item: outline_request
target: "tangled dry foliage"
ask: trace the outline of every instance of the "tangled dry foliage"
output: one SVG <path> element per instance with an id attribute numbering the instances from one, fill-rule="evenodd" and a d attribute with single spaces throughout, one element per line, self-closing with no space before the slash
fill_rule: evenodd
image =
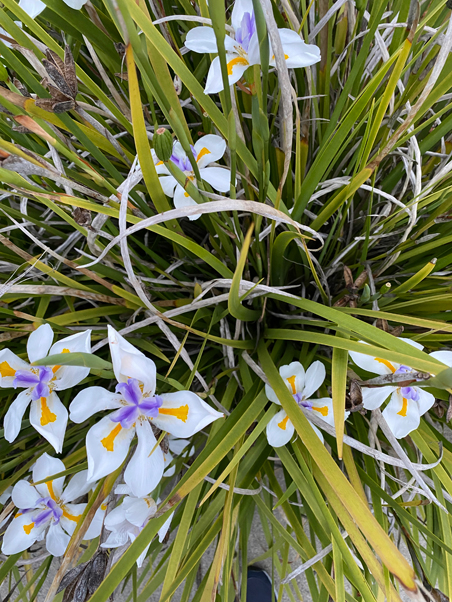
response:
<path id="1" fill-rule="evenodd" d="M 183 45 L 187 30 L 204 22 L 223 32 L 232 8 L 219 1 L 90 0 L 77 12 L 60 0 L 45 0 L 46 9 L 34 20 L 12 0 L 2 0 L 1 25 L 0 206 L 1 344 L 23 356 L 28 333 L 46 321 L 60 337 L 92 328 L 95 355 L 109 361 L 106 333 L 108 323 L 157 362 L 160 387 L 192 389 L 227 416 L 194 436 L 195 460 L 175 459 L 176 477 L 164 479 L 159 510 L 132 545 L 112 564 L 95 540 L 82 544 L 83 529 L 76 530 L 52 584 L 45 580 L 52 560 L 39 543 L 23 554 L 1 559 L 0 576 L 12 600 L 53 599 L 67 572 L 77 566 L 90 584 L 82 599 L 103 602 L 126 580 L 132 582 L 131 598 L 143 602 L 160 588 L 160 600 L 170 600 L 178 589 L 184 601 L 245 599 L 248 538 L 255 513 L 264 529 L 279 595 L 300 600 L 297 577 L 304 573 L 313 601 L 399 601 L 402 588 L 415 600 L 447 601 L 452 593 L 452 447 L 449 428 L 452 372 L 426 352 L 451 347 L 451 177 L 452 19 L 444 0 L 348 0 L 326 1 L 256 0 L 255 6 L 274 41 L 276 27 L 292 28 L 321 49 L 322 61 L 306 69 L 287 70 L 279 44 L 273 43 L 277 65 L 271 68 L 261 39 L 262 65 L 249 70 L 248 79 L 217 95 L 204 95 L 204 82 L 212 57 L 188 52 Z M 224 161 L 233 174 L 230 195 L 220 196 L 204 185 L 194 206 L 176 209 L 162 191 L 151 154 L 154 132 L 162 125 L 187 144 L 210 132 L 221 135 L 228 145 Z M 366 412 L 361 403 L 361 384 L 372 377 L 350 362 L 348 351 L 362 351 L 369 342 L 379 357 L 415 368 L 437 401 L 410 436 L 396 440 L 378 410 Z M 337 430 L 308 415 L 326 436 L 323 446 L 279 377 L 277 368 L 298 359 L 306 366 L 319 358 L 327 368 L 323 393 L 333 398 Z M 53 449 L 25 420 L 19 439 L 11 444 L 0 436 L 1 494 L 26 475 L 38 456 Z M 268 445 L 264 429 L 277 410 L 264 393 L 265 382 L 275 389 L 299 436 L 276 450 Z M 68 475 L 86 467 L 85 436 L 96 417 L 84 424 L 69 424 L 62 457 Z M 111 370 L 94 365 L 85 383 L 110 386 Z M 168 543 L 152 540 L 172 509 L 175 514 Z M 114 485 L 107 477 L 89 497 L 92 511 Z M 212 543 L 215 551 L 209 570 L 196 582 L 198 564 Z M 10 389 L 0 389 L 2 417 L 16 394 Z M 152 539 L 143 570 L 137 575 L 134 562 Z M 409 347 L 399 336 L 423 343 L 425 352 Z M 69 390 L 60 396 L 67 406 L 77 391 Z M 83 597 L 68 586 L 65 601 Z M 0 522 L 14 508 L 7 501 Z M 403 542 L 411 562 L 398 551 Z"/>

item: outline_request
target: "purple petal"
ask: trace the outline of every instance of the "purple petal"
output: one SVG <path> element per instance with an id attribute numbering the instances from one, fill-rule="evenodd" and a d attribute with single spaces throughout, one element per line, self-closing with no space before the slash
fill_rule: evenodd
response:
<path id="1" fill-rule="evenodd" d="M 35 517 L 34 522 L 35 527 L 38 527 L 49 520 L 53 514 L 52 510 L 49 507 L 48 509 L 44 510 Z"/>
<path id="2" fill-rule="evenodd" d="M 139 414 L 138 406 L 133 406 L 129 405 L 121 408 L 110 415 L 110 419 L 115 422 L 119 422 L 123 428 L 130 428 L 136 420 Z"/>
<path id="3" fill-rule="evenodd" d="M 159 396 L 155 396 L 151 398 L 145 398 L 139 405 L 141 412 L 148 416 L 154 418 L 158 416 L 159 410 L 163 403 L 163 399 Z"/>
<path id="4" fill-rule="evenodd" d="M 134 405 L 138 405 L 142 398 L 142 393 L 138 383 L 137 379 L 128 379 L 127 383 L 118 383 L 116 387 L 116 392 L 121 394 L 128 403 Z"/>
<path id="5" fill-rule="evenodd" d="M 40 399 L 42 397 L 46 398 L 50 395 L 50 391 L 49 387 L 47 383 L 40 381 L 34 388 L 31 395 L 32 399 L 32 400 L 36 401 Z"/>
<path id="6" fill-rule="evenodd" d="M 28 388 L 31 386 L 35 385 L 40 382 L 39 376 L 33 373 L 26 370 L 16 370 L 15 377 L 13 381 L 13 387 L 16 388 L 18 387 L 23 388 Z"/>

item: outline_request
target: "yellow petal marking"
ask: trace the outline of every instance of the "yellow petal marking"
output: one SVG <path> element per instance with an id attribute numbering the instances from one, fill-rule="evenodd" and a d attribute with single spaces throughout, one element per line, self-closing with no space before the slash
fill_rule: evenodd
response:
<path id="1" fill-rule="evenodd" d="M 54 492 L 53 486 L 53 482 L 52 480 L 45 483 L 48 489 L 50 497 L 54 500 L 57 501 L 57 499 Z"/>
<path id="2" fill-rule="evenodd" d="M 289 418 L 287 414 L 286 417 L 279 423 L 278 424 L 278 428 L 279 426 L 282 430 L 286 430 L 287 423 Z"/>
<path id="3" fill-rule="evenodd" d="M 122 426 L 119 422 L 112 431 L 106 437 L 101 440 L 101 444 L 104 446 L 107 451 L 113 452 L 114 450 L 114 441 L 116 437 L 120 432 L 122 430 Z"/>
<path id="4" fill-rule="evenodd" d="M 27 535 L 29 535 L 34 526 L 34 522 L 31 523 L 23 526 L 23 529 Z"/>
<path id="5" fill-rule="evenodd" d="M 379 358 L 375 358 L 375 362 L 376 361 L 383 364 L 393 373 L 397 372 L 396 371 L 396 370 L 392 364 L 388 361 L 384 359 Z"/>
<path id="6" fill-rule="evenodd" d="M 164 164 L 164 162 L 162 161 L 158 161 L 160 162 L 156 163 L 156 167 L 157 166 Z"/>
<path id="7" fill-rule="evenodd" d="M 59 365 L 57 365 L 52 368 L 53 373 L 55 374 L 57 370 L 62 366 Z M 70 350 L 66 348 L 64 348 L 62 352 L 63 353 L 70 353 Z"/>
<path id="8" fill-rule="evenodd" d="M 196 160 L 197 162 L 203 157 L 208 154 L 212 154 L 210 153 L 212 152 L 205 147 L 204 146 L 198 154 Z"/>
<path id="9" fill-rule="evenodd" d="M 227 64 L 227 71 L 228 75 L 232 75 L 234 66 L 239 65 L 249 65 L 249 63 L 247 59 L 243 57 L 239 56 L 238 56 L 230 60 Z"/>
<path id="10" fill-rule="evenodd" d="M 188 405 L 181 406 L 177 408 L 159 408 L 159 414 L 168 415 L 173 416 L 181 420 L 185 423 L 187 421 L 188 417 L 189 406 Z"/>
<path id="11" fill-rule="evenodd" d="M 102 511 L 106 511 L 107 508 L 107 504 L 106 503 L 102 503 L 100 507 Z"/>
<path id="12" fill-rule="evenodd" d="M 290 376 L 292 377 L 287 378 L 287 380 L 289 383 L 292 389 L 293 394 L 295 395 L 296 393 L 295 383 L 296 375 Z"/>
<path id="13" fill-rule="evenodd" d="M 63 511 L 63 516 L 69 520 L 76 522 L 80 519 L 81 515 L 73 515 L 69 512 L 67 510 L 65 506 L 62 507 Z"/>
<path id="14" fill-rule="evenodd" d="M 289 57 L 289 55 L 285 54 L 284 55 L 285 60 L 287 60 Z M 275 55 L 273 55 L 271 60 L 274 60 L 275 59 Z"/>
<path id="15" fill-rule="evenodd" d="M 15 372 L 17 372 L 8 364 L 9 363 L 5 361 L 0 363 L 0 374 L 2 377 L 15 376 Z"/>
<path id="16" fill-rule="evenodd" d="M 47 404 L 47 398 L 43 397 L 41 397 L 41 415 L 40 422 L 42 426 L 46 426 L 47 424 L 55 422 L 57 418 L 56 414 L 51 411 Z"/>
<path id="17" fill-rule="evenodd" d="M 314 407 L 313 405 L 312 410 L 313 410 L 317 411 L 322 414 L 322 416 L 326 417 L 328 415 L 329 409 L 328 411 L 328 406 L 318 407 Z"/>
<path id="18" fill-rule="evenodd" d="M 406 417 L 407 413 L 408 405 L 408 400 L 405 398 L 403 398 L 402 409 L 396 414 L 403 416 L 401 417 Z"/>

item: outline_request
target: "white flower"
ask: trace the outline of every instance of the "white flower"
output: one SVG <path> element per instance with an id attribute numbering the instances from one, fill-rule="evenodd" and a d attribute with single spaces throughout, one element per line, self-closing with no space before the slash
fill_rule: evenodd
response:
<path id="1" fill-rule="evenodd" d="M 72 478 L 66 488 L 64 488 L 65 477 L 60 477 L 34 486 L 25 480 L 19 481 L 14 487 L 12 493 L 12 499 L 19 511 L 7 529 L 3 537 L 2 552 L 8 555 L 16 554 L 25 550 L 37 541 L 46 540 L 46 548 L 54 557 L 63 555 L 73 532 L 86 506 L 85 503 L 74 504 L 70 502 L 87 493 L 92 486 L 87 480 L 87 470 L 78 473 Z M 33 482 L 38 482 L 66 470 L 63 462 L 44 453 L 36 462 L 33 469 Z M 89 540 L 100 535 L 100 526 L 91 524 L 84 538 Z"/>
<path id="2" fill-rule="evenodd" d="M 6 441 L 13 442 L 20 432 L 21 424 L 25 411 L 30 404 L 30 423 L 54 448 L 57 453 L 61 453 L 68 417 L 68 413 L 55 391 L 60 391 L 72 388 L 81 382 L 89 373 L 89 368 L 73 366 L 39 366 L 39 361 L 49 355 L 72 352 L 91 353 L 91 329 L 65 338 L 52 345 L 54 335 L 52 329 L 47 323 L 30 334 L 27 344 L 27 351 L 30 364 L 21 359 L 8 349 L 0 350 L 0 388 L 11 387 L 24 389 L 9 407 L 4 419 L 4 434 Z"/>
<path id="3" fill-rule="evenodd" d="M 226 143 L 220 136 L 209 134 L 199 139 L 191 148 L 200 172 L 201 178 L 209 184 L 216 190 L 224 193 L 230 190 L 231 173 L 228 169 L 217 166 L 207 166 L 223 157 L 226 149 Z M 197 204 L 170 173 L 164 162 L 159 160 L 153 150 L 152 152 L 154 161 L 164 193 L 174 199 L 174 206 L 178 208 Z M 196 180 L 190 160 L 179 142 L 175 142 L 173 146 L 173 152 L 170 159 L 185 175 L 191 181 L 196 185 Z M 199 216 L 189 216 L 189 220 L 198 220 Z"/>
<path id="4" fill-rule="evenodd" d="M 166 477 L 174 476 L 176 468 L 175 465 L 170 466 L 171 463 L 173 459 L 172 453 L 183 458 L 188 458 L 194 455 L 195 451 L 195 446 L 187 447 L 190 445 L 190 441 L 185 439 L 178 439 L 172 435 L 168 435 L 168 443 L 169 449 L 164 455 L 164 459 L 165 465 L 170 467 L 165 470 L 164 475 Z"/>
<path id="5" fill-rule="evenodd" d="M 151 424 L 178 437 L 189 437 L 223 415 L 211 408 L 193 392 L 181 391 L 156 395 L 156 367 L 154 363 L 109 326 L 108 331 L 113 368 L 118 383 L 115 394 L 101 387 L 89 387 L 80 392 L 70 405 L 70 419 L 80 424 L 97 412 L 109 409 L 115 411 L 98 421 L 88 432 L 86 440 L 89 479 L 96 480 L 111 473 L 119 467 L 127 457 L 131 441 L 136 433 L 138 437 L 137 447 L 124 473 L 125 482 L 129 485 L 133 494 L 139 497 L 146 495 L 157 486 L 164 472 L 164 460 L 163 453 L 155 438 Z"/>
<path id="6" fill-rule="evenodd" d="M 112 510 L 107 516 L 105 520 L 105 528 L 111 532 L 106 541 L 100 546 L 106 548 L 117 548 L 133 542 L 155 514 L 157 510 L 157 503 L 149 496 L 136 497 L 132 495 L 130 490 L 127 485 L 121 485 L 116 488 L 115 493 L 127 494 L 120 505 Z M 173 512 L 159 530 L 158 535 L 159 541 L 162 542 L 169 529 L 173 514 Z M 141 567 L 151 542 L 150 542 L 137 560 L 138 567 Z"/>
<path id="7" fill-rule="evenodd" d="M 46 4 L 40 0 L 20 0 L 19 5 L 31 18 L 35 18 L 46 8 Z M 71 8 L 77 10 L 79 10 L 86 4 L 87 0 L 64 0 L 65 4 Z"/>
<path id="8" fill-rule="evenodd" d="M 236 0 L 231 16 L 231 23 L 234 30 L 234 38 L 228 35 L 225 36 L 225 44 L 227 68 L 229 85 L 236 83 L 250 66 L 260 64 L 259 44 L 252 0 Z M 320 61 L 320 50 L 317 46 L 305 44 L 296 31 L 285 29 L 278 29 L 288 69 L 289 68 L 307 67 Z M 202 26 L 191 29 L 186 36 L 185 46 L 191 50 L 200 53 L 217 53 L 218 49 L 213 28 Z M 211 65 L 207 78 L 205 93 L 211 94 L 223 91 L 223 82 L 219 57 L 215 57 Z M 270 65 L 275 65 L 275 58 L 270 47 Z"/>
<path id="9" fill-rule="evenodd" d="M 288 365 L 282 366 L 279 371 L 280 375 L 284 380 L 287 387 L 300 407 L 306 408 L 316 412 L 330 425 L 334 426 L 334 420 L 332 398 L 310 398 L 323 384 L 326 374 L 324 366 L 319 360 L 310 365 L 306 372 L 300 362 L 296 361 Z M 294 432 L 294 426 L 285 411 L 281 410 L 271 419 L 266 428 L 266 432 L 269 444 L 275 447 L 281 447 L 289 442 Z M 276 404 L 281 405 L 276 393 L 270 386 L 266 384 L 265 391 L 268 399 Z M 323 443 L 323 437 L 319 429 L 311 423 L 312 427 Z M 346 412 L 345 420 L 350 413 Z"/>
<path id="10" fill-rule="evenodd" d="M 435 401 L 435 396 L 419 387 L 413 386 L 400 386 L 394 385 L 377 386 L 373 388 L 363 387 L 362 392 L 364 409 L 373 410 L 381 406 L 384 401 L 390 396 L 390 400 L 383 412 L 383 416 L 391 430 L 396 438 L 403 438 L 420 425 L 420 417 L 430 409 Z M 409 381 L 412 368 L 400 364 L 376 357 L 351 351 L 350 355 L 355 363 L 364 370 L 379 375 L 384 375 L 406 373 Z M 422 351 L 423 345 L 409 339 L 403 338 L 405 342 Z M 452 355 L 450 352 L 437 352 L 431 355 L 443 361 L 438 355 L 444 353 Z"/>

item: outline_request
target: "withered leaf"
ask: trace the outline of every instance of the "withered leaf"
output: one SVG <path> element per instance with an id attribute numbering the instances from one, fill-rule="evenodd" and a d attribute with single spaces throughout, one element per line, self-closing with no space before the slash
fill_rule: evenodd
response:
<path id="1" fill-rule="evenodd" d="M 449 395 L 449 405 L 446 416 L 446 422 L 449 422 L 452 418 L 452 395 Z"/>
<path id="2" fill-rule="evenodd" d="M 53 105 L 53 112 L 59 114 L 57 113 L 61 113 L 69 111 L 75 108 L 75 103 L 72 99 L 66 101 L 58 102 Z"/>
<path id="3" fill-rule="evenodd" d="M 107 552 L 104 550 L 100 550 L 98 554 L 94 558 L 91 563 L 90 572 L 88 580 L 88 585 L 87 589 L 89 598 L 96 591 L 102 582 L 104 578 L 107 566 L 108 556 Z"/>
<path id="4" fill-rule="evenodd" d="M 72 214 L 74 219 L 77 223 L 78 224 L 82 226 L 89 226 L 91 223 L 91 213 L 89 210 L 77 207 L 76 207 Z"/>
<path id="5" fill-rule="evenodd" d="M 64 62 L 65 70 L 64 68 L 64 73 L 66 81 L 71 91 L 71 95 L 74 100 L 77 95 L 78 91 L 77 77 L 76 74 L 75 64 L 73 56 L 69 46 L 67 44 L 65 47 Z"/>
<path id="6" fill-rule="evenodd" d="M 85 569 L 89 563 L 89 561 L 78 565 L 67 572 L 62 579 L 57 591 L 57 594 L 70 585 L 81 573 Z"/>
<path id="7" fill-rule="evenodd" d="M 351 270 L 346 266 L 344 264 L 344 278 L 346 286 L 349 290 L 353 288 L 354 284 L 353 277 Z"/>
<path id="8" fill-rule="evenodd" d="M 47 48 L 45 52 L 47 59 L 59 70 L 62 75 L 64 74 L 64 63 L 61 59 L 55 52 L 48 48 Z"/>
<path id="9" fill-rule="evenodd" d="M 363 286 L 367 279 L 367 272 L 365 271 L 363 271 L 357 278 L 354 284 L 355 288 L 358 289 L 359 289 Z"/>
<path id="10" fill-rule="evenodd" d="M 362 392 L 361 388 L 356 380 L 351 380 L 350 385 L 350 399 L 353 406 L 359 405 L 363 403 L 362 396 Z"/>
<path id="11" fill-rule="evenodd" d="M 48 74 L 61 93 L 65 95 L 70 98 L 72 97 L 72 93 L 70 88 L 65 80 L 64 73 L 59 70 L 53 63 L 43 58 L 42 62 Z"/>
<path id="12" fill-rule="evenodd" d="M 16 78 L 14 78 L 13 81 L 14 84 L 21 94 L 25 97 L 31 98 L 31 95 L 25 85 Z"/>
<path id="13" fill-rule="evenodd" d="M 387 320 L 382 319 L 378 318 L 376 321 L 376 327 L 384 331 L 385 332 L 389 332 L 389 328 Z"/>
<path id="14" fill-rule="evenodd" d="M 83 602 L 87 599 L 88 581 L 90 574 L 90 566 L 87 566 L 77 580 L 77 584 L 75 588 L 74 588 L 72 600 L 67 602 Z"/>

